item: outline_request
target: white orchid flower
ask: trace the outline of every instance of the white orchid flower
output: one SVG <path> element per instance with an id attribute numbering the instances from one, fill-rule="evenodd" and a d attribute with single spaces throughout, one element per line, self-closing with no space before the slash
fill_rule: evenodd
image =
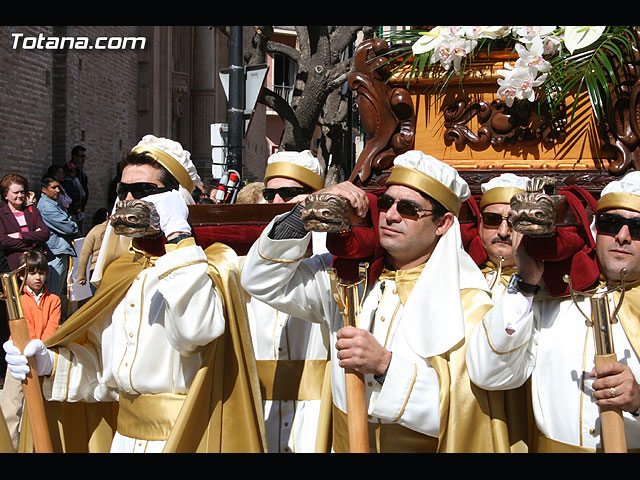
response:
<path id="1" fill-rule="evenodd" d="M 552 55 L 556 53 L 560 48 L 562 41 L 562 37 L 555 35 L 549 35 L 544 37 L 543 42 L 544 51 L 543 55 Z"/>
<path id="2" fill-rule="evenodd" d="M 521 26 L 514 28 L 514 32 L 520 37 L 520 41 L 525 44 L 530 44 L 532 40 L 536 37 L 541 37 L 543 38 L 552 34 L 556 30 L 557 26 Z"/>
<path id="3" fill-rule="evenodd" d="M 606 26 L 568 26 L 565 28 L 564 39 L 564 43 L 568 51 L 572 54 L 576 50 L 590 46 L 599 39 L 606 28 Z"/>
<path id="4" fill-rule="evenodd" d="M 427 32 L 421 32 L 420 38 L 414 43 L 412 47 L 412 51 L 414 55 L 420 55 L 432 51 L 438 44 L 440 35 L 444 33 L 449 31 L 449 27 L 443 26 L 437 26 Z"/>
<path id="5" fill-rule="evenodd" d="M 473 39 L 477 39 L 484 38 L 495 39 L 503 37 L 510 32 L 510 27 L 506 26 L 468 26 L 463 28 L 464 34 L 466 38 Z"/>
<path id="6" fill-rule="evenodd" d="M 547 73 L 537 76 L 538 72 L 534 67 L 516 66 L 515 68 L 506 63 L 507 70 L 498 70 L 498 74 L 504 76 L 504 79 L 498 79 L 499 88 L 497 92 L 498 97 L 504 99 L 506 104 L 511 107 L 515 99 L 525 99 L 531 102 L 535 101 L 535 88 L 543 84 L 547 77 Z"/>
<path id="7" fill-rule="evenodd" d="M 432 63 L 439 62 L 445 70 L 449 70 L 452 66 L 457 73 L 459 71 L 462 60 L 471 53 L 477 44 L 476 40 L 467 39 L 462 37 L 453 37 L 447 34 L 444 34 L 439 37 L 441 40 L 440 44 L 434 49 L 431 60 Z"/>
<path id="8" fill-rule="evenodd" d="M 516 64 L 517 67 L 519 61 L 521 65 L 534 68 L 539 72 L 546 72 L 551 70 L 551 64 L 543 58 L 544 50 L 543 42 L 540 36 L 532 38 L 529 48 L 527 48 L 522 44 L 516 44 L 515 48 L 520 58 Z"/>

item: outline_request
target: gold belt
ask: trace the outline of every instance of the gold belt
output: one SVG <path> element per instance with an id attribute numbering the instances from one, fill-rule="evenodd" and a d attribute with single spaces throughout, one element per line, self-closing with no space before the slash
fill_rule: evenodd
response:
<path id="1" fill-rule="evenodd" d="M 167 440 L 185 399 L 187 395 L 170 393 L 143 395 L 131 395 L 124 392 L 120 392 L 119 406 L 117 420 L 117 431 L 126 437 L 148 440 Z"/>
<path id="2" fill-rule="evenodd" d="M 579 445 L 573 445 L 551 439 L 547 437 L 538 431 L 536 453 L 603 453 L 603 450 L 599 448 L 578 446 Z M 640 449 L 629 449 L 627 453 L 639 453 Z"/>
<path id="3" fill-rule="evenodd" d="M 438 444 L 438 438 L 425 435 L 398 424 L 368 423 L 370 451 L 377 453 L 436 453 Z M 333 448 L 336 453 L 349 453 L 347 414 L 333 404 Z"/>
<path id="4" fill-rule="evenodd" d="M 325 370 L 327 363 L 327 359 L 318 359 L 316 360 L 257 360 L 258 375 L 263 400 L 317 400 L 321 398 Z"/>

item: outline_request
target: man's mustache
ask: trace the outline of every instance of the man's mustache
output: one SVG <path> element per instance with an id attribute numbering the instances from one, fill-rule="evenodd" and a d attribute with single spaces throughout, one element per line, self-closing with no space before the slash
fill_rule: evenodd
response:
<path id="1" fill-rule="evenodd" d="M 512 245 L 512 240 L 510 236 L 508 237 L 495 236 L 491 241 L 491 244 L 494 244 L 499 242 L 508 243 L 506 244 Z"/>

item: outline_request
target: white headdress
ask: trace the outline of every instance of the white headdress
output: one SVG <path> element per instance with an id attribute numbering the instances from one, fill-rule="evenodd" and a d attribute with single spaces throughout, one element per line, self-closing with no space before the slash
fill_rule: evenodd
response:
<path id="1" fill-rule="evenodd" d="M 504 173 L 491 179 L 487 182 L 481 184 L 481 190 L 483 194 L 480 203 L 480 209 L 483 209 L 487 205 L 499 203 L 510 203 L 511 198 L 518 193 L 523 193 L 527 191 L 527 185 L 530 180 L 528 177 L 519 176 L 511 173 Z"/>
<path id="2" fill-rule="evenodd" d="M 195 203 L 191 195 L 196 184 L 202 186 L 202 182 L 190 157 L 190 152 L 184 149 L 180 143 L 169 139 L 156 137 L 152 135 L 147 135 L 132 149 L 132 153 L 145 152 L 151 156 L 170 172 L 179 184 L 179 192 L 187 205 Z M 96 285 L 100 282 L 104 269 L 113 261 L 128 251 L 131 242 L 131 238 L 115 234 L 110 223 L 108 223 L 100 249 L 95 269 L 90 282 Z M 112 205 L 112 214 L 116 206 Z"/>
<path id="3" fill-rule="evenodd" d="M 275 153 L 268 158 L 265 172 L 264 183 L 266 184 L 269 179 L 275 177 L 283 177 L 292 179 L 310 187 L 314 190 L 318 190 L 324 187 L 323 169 L 318 159 L 312 155 L 310 151 L 306 150 L 301 152 L 284 151 Z"/>
<path id="4" fill-rule="evenodd" d="M 458 220 L 456 215 L 453 225 L 439 240 L 414 287 L 413 291 L 418 293 L 410 296 L 405 307 L 401 327 L 405 332 L 407 340 L 417 354 L 425 358 L 444 353 L 459 343 L 464 337 L 465 332 L 463 311 L 461 302 L 460 289 L 475 288 L 489 291 L 486 280 L 473 260 L 463 248 Z M 444 205 L 448 210 L 457 215 L 461 204 L 470 197 L 470 188 L 454 168 L 420 151 L 411 151 L 397 157 L 387 183 L 403 185 L 425 193 Z"/>
<path id="5" fill-rule="evenodd" d="M 187 204 L 194 204 L 192 193 L 196 185 L 202 186 L 202 182 L 190 157 L 190 152 L 184 149 L 180 143 L 166 138 L 155 137 L 154 135 L 146 135 L 140 141 L 132 150 L 132 153 L 146 152 L 170 172 L 179 183 L 181 192 Z"/>
<path id="6" fill-rule="evenodd" d="M 640 171 L 633 171 L 628 173 L 619 180 L 612 181 L 603 188 L 598 201 L 596 212 L 613 209 L 625 209 L 640 212 Z M 595 217 L 591 224 L 591 231 L 594 239 L 596 238 Z"/>

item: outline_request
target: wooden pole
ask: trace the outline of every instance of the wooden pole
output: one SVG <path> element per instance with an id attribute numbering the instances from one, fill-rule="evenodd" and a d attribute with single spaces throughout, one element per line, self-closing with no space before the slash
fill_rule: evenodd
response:
<path id="1" fill-rule="evenodd" d="M 595 294 L 590 297 L 592 311 L 591 320 L 594 331 L 595 351 L 594 361 L 596 368 L 609 363 L 617 361 L 613 341 L 613 337 L 610 324 L 616 322 L 616 315 L 624 297 L 624 283 L 622 293 L 614 313 L 610 315 L 607 293 Z M 627 449 L 625 429 L 621 410 L 614 407 L 600 407 L 600 414 L 603 448 L 605 453 L 626 453 Z"/>
<path id="2" fill-rule="evenodd" d="M 600 413 L 603 449 L 605 453 L 627 453 L 626 437 L 623 417 L 621 410 L 615 407 L 600 407 Z M 595 366 L 598 367 L 617 361 L 616 354 L 609 354 L 605 355 L 595 355 Z"/>
<path id="3" fill-rule="evenodd" d="M 585 317 L 587 326 L 593 328 L 595 351 L 594 361 L 596 368 L 617 361 L 617 357 L 615 353 L 611 324 L 617 322 L 617 314 L 624 300 L 625 284 L 624 278 L 627 273 L 623 268 L 620 273 L 621 285 L 607 291 L 590 294 L 573 290 L 570 277 L 566 274 L 563 279 L 569 285 L 572 301 L 580 313 Z M 605 453 L 627 453 L 626 436 L 622 413 L 620 409 L 613 407 L 600 407 L 601 432 L 603 449 Z M 576 301 L 577 294 L 590 298 L 591 315 L 589 316 L 584 313 Z M 610 315 L 608 296 L 617 290 L 621 292 L 615 311 Z"/>
<path id="4" fill-rule="evenodd" d="M 369 438 L 368 427 L 367 406 L 363 375 L 351 370 L 345 370 L 345 382 L 347 405 L 347 413 L 350 453 L 369 453 Z"/>
<path id="5" fill-rule="evenodd" d="M 52 453 L 53 451 L 50 434 L 46 417 L 40 384 L 34 357 L 28 357 L 29 372 L 21 383 L 24 394 L 26 411 L 29 417 L 32 433 L 35 453 Z M 9 317 L 9 327 L 14 345 L 22 352 L 31 339 L 20 301 L 20 291 L 16 278 L 16 271 L 3 274 L 1 278 Z"/>
<path id="6" fill-rule="evenodd" d="M 363 375 L 350 369 L 345 369 L 345 386 L 347 405 L 348 431 L 349 435 L 350 453 L 369 453 L 369 441 L 367 407 L 366 394 Z M 344 307 L 343 326 L 352 326 L 358 328 L 358 317 L 360 306 L 360 301 L 358 297 L 358 283 L 352 285 L 342 284 Z"/>

